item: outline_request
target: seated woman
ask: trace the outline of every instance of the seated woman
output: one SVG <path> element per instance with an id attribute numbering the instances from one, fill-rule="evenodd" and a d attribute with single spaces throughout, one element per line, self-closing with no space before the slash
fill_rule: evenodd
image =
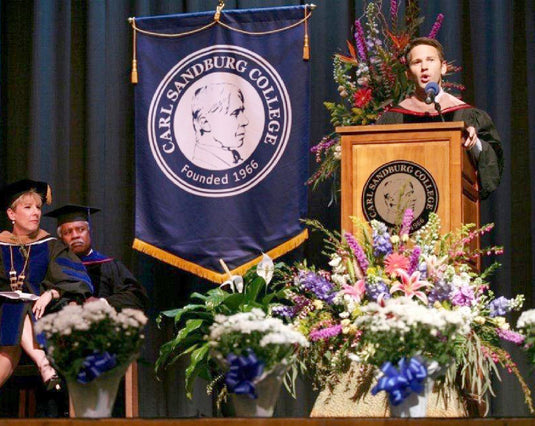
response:
<path id="1" fill-rule="evenodd" d="M 69 302 L 81 302 L 91 295 L 92 285 L 84 267 L 76 256 L 70 252 L 65 244 L 40 229 L 41 209 L 43 203 L 50 199 L 48 183 L 29 180 L 22 180 L 6 186 L 0 191 L 0 206 L 5 209 L 13 227 L 12 232 L 4 231 L 0 233 L 0 292 L 19 291 L 36 296 L 38 300 L 0 298 L 0 387 L 6 382 L 13 372 L 19 361 L 22 348 L 36 364 L 48 390 L 59 389 L 59 378 L 47 359 L 44 351 L 39 348 L 33 329 L 33 323 L 47 313 L 58 309 Z"/>

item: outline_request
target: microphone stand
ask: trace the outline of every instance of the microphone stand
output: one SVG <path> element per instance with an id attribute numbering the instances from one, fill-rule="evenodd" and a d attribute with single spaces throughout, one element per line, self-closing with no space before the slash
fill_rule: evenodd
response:
<path id="1" fill-rule="evenodd" d="M 435 109 L 438 113 L 443 123 L 445 120 L 443 116 L 441 111 L 441 107 L 438 101 L 433 100 L 434 105 Z"/>

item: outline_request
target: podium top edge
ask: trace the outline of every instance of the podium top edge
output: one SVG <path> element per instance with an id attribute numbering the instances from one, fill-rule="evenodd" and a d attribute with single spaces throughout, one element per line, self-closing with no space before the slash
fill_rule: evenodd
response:
<path id="1" fill-rule="evenodd" d="M 436 130 L 440 131 L 449 130 L 463 130 L 465 127 L 465 123 L 461 121 L 454 122 L 421 123 L 403 124 L 376 124 L 368 125 L 346 126 L 340 126 L 335 128 L 335 131 L 340 134 L 353 133 L 365 133 L 388 132 L 410 131 L 421 130 Z"/>

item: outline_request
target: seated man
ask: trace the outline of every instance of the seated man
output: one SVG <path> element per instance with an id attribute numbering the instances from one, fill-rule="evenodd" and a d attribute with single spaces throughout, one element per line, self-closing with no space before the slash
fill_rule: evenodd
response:
<path id="1" fill-rule="evenodd" d="M 94 288 L 94 297 L 87 298 L 86 303 L 97 298 L 105 299 L 115 310 L 119 311 L 124 308 L 130 308 L 146 311 L 148 307 L 148 299 L 146 291 L 138 282 L 127 268 L 119 261 L 98 252 L 92 248 L 91 229 L 89 221 L 90 215 L 99 211 L 101 209 L 75 205 L 66 205 L 44 215 L 57 219 L 57 234 L 63 241 L 80 259 L 86 268 Z M 113 417 L 124 417 L 125 413 L 124 406 L 125 390 L 122 384 L 119 389 L 117 399 L 113 411 Z"/>
<path id="2" fill-rule="evenodd" d="M 81 260 L 88 272 L 94 287 L 94 296 L 105 300 L 118 311 L 124 308 L 146 310 L 148 306 L 148 299 L 146 291 L 137 281 L 126 267 L 119 261 L 98 252 L 92 248 L 91 231 L 89 221 L 89 215 L 101 210 L 96 208 L 73 205 L 66 205 L 44 215 L 57 218 L 57 234 Z"/>

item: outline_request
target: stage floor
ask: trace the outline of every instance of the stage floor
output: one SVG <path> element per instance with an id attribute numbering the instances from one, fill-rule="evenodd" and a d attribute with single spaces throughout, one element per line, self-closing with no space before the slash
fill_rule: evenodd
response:
<path id="1" fill-rule="evenodd" d="M 31 419 L 0 419 L 0 426 L 51 426 L 55 425 L 72 426 L 86 426 L 90 423 L 101 425 L 120 426 L 249 426 L 361 426 L 403 426 L 408 425 L 431 426 L 522 426 L 535 425 L 535 418 L 489 418 L 455 419 L 448 418 L 442 419 L 423 419 L 406 419 L 378 418 L 374 419 L 360 418 L 236 418 L 199 418 L 177 419 L 118 419 L 114 418 L 104 419 L 55 419 L 51 418 Z"/>

